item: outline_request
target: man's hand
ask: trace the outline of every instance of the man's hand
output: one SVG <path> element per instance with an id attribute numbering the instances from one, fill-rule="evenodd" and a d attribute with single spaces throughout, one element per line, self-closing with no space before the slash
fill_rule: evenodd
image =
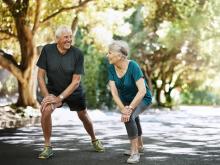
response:
<path id="1" fill-rule="evenodd" d="M 58 107 L 62 105 L 62 102 L 61 102 L 59 97 L 57 97 L 54 95 L 51 94 L 47 96 L 42 100 L 41 105 L 41 112 L 42 112 L 47 109 L 53 110 Z"/>

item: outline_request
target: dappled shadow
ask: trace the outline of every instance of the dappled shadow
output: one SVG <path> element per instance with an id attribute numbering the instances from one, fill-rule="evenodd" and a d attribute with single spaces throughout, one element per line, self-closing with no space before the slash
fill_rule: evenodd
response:
<path id="1" fill-rule="evenodd" d="M 179 111 L 163 111 L 151 110 L 144 113 L 141 117 L 142 123 L 145 153 L 141 158 L 141 164 L 169 164 L 182 165 L 197 164 L 201 165 L 206 164 L 212 165 L 220 163 L 220 127 L 219 123 L 220 119 L 220 112 L 215 109 L 209 110 L 212 113 L 207 113 L 208 110 L 204 110 L 195 113 L 184 109 Z M 53 116 L 53 121 L 54 125 L 53 130 L 52 143 L 57 156 L 53 159 L 60 161 L 66 159 L 71 162 L 72 155 L 77 162 L 82 158 L 85 164 L 92 160 L 99 162 L 105 162 L 105 164 L 111 164 L 112 160 L 116 164 L 124 163 L 128 157 L 122 156 L 124 151 L 129 148 L 129 143 L 123 123 L 120 122 L 120 114 L 112 112 L 89 111 L 89 113 L 94 122 L 94 125 L 98 138 L 102 140 L 106 148 L 106 152 L 101 154 L 94 153 L 90 140 L 76 114 L 64 109 L 59 109 Z M 42 149 L 43 141 L 42 131 L 41 130 L 40 125 L 30 127 L 26 127 L 17 129 L 0 131 L 0 143 L 18 145 L 22 147 L 27 147 L 37 154 Z"/>

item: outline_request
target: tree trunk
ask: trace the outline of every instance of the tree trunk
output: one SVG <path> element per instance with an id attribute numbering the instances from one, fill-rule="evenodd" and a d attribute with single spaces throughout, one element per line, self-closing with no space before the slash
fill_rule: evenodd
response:
<path id="1" fill-rule="evenodd" d="M 17 106 L 25 106 L 23 107 L 28 106 L 37 107 L 37 104 L 36 99 L 34 94 L 33 96 L 33 86 L 32 88 L 33 84 L 32 86 L 33 83 L 30 81 L 26 80 L 25 83 L 21 84 L 19 81 L 18 85 L 19 89 L 18 88 L 19 96 L 17 103 Z"/>
<path id="2" fill-rule="evenodd" d="M 18 88 L 19 96 L 17 103 L 18 106 L 28 106 L 37 107 L 36 93 L 37 85 L 37 69 L 35 65 L 36 61 L 36 56 L 37 58 L 36 52 L 36 48 L 32 41 L 27 41 L 25 46 L 26 50 L 22 50 L 27 54 L 26 57 L 26 58 L 22 58 L 27 60 L 25 61 L 23 61 L 25 65 L 23 65 L 22 76 L 23 74 L 23 82 L 22 84 L 19 80 L 18 84 Z M 27 58 L 28 56 L 30 58 Z"/>
<path id="3" fill-rule="evenodd" d="M 171 95 L 171 91 L 173 91 L 169 89 L 169 91 L 167 92 L 165 92 L 166 102 L 166 106 L 170 108 L 173 106 L 173 101 Z"/>
<path id="4" fill-rule="evenodd" d="M 18 106 L 22 106 L 26 107 L 27 106 L 31 106 L 35 107 L 37 106 L 36 93 L 36 83 L 37 85 L 36 76 L 36 69 L 35 65 L 37 57 L 37 51 L 36 47 L 34 43 L 34 37 L 32 33 L 30 28 L 23 23 L 24 19 L 18 19 L 17 17 L 16 22 L 16 27 L 18 35 L 18 38 L 20 46 L 22 59 L 21 62 L 20 67 L 22 74 L 23 79 L 23 83 L 22 84 L 19 80 L 18 84 L 19 90 L 18 88 L 19 93 L 19 97 L 17 103 Z"/>
<path id="5" fill-rule="evenodd" d="M 147 84 L 149 88 L 152 93 L 152 96 L 154 91 L 153 90 L 153 86 L 152 82 L 151 75 L 146 72 L 148 71 L 143 70 L 145 79 L 146 79 L 147 83 Z"/>
<path id="6" fill-rule="evenodd" d="M 156 101 L 158 106 L 163 106 L 163 103 L 161 101 L 161 94 L 162 88 L 156 88 Z"/>

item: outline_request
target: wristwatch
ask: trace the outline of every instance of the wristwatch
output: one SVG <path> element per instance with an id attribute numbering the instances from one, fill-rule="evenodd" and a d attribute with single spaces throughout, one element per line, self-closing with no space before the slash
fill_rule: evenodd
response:
<path id="1" fill-rule="evenodd" d="M 64 96 L 63 95 L 59 95 L 59 97 L 62 101 L 64 98 Z"/>

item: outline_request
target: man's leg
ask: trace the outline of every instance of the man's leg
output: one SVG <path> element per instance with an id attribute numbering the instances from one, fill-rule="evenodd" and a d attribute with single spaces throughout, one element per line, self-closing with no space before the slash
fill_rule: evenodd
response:
<path id="1" fill-rule="evenodd" d="M 50 140 L 51 136 L 52 128 L 52 124 L 51 115 L 53 111 L 51 107 L 51 105 L 49 105 L 42 111 L 41 112 L 41 124 L 42 128 L 45 141 L 45 146 L 43 151 L 39 154 L 38 158 L 42 159 L 46 159 L 54 155 L 53 154 L 53 153 Z"/>
<path id="2" fill-rule="evenodd" d="M 94 147 L 95 151 L 100 152 L 104 152 L 105 149 L 104 148 L 100 140 L 96 139 L 94 131 L 92 122 L 86 110 L 81 110 L 83 111 L 77 111 L 78 116 L 79 118 L 82 122 L 84 126 L 84 127 L 89 135 L 90 135 L 93 147 Z"/>
<path id="3" fill-rule="evenodd" d="M 81 110 L 83 111 L 77 111 L 78 116 L 80 120 L 81 120 L 83 124 L 85 129 L 90 136 L 92 141 L 95 141 L 96 139 L 94 131 L 92 122 L 86 110 Z"/>
<path id="4" fill-rule="evenodd" d="M 51 146 L 50 138 L 51 136 L 52 126 L 52 122 L 51 118 L 52 110 L 50 106 L 47 106 L 43 112 L 40 114 L 42 115 L 41 118 L 41 124 L 42 128 L 45 141 L 45 146 Z"/>

